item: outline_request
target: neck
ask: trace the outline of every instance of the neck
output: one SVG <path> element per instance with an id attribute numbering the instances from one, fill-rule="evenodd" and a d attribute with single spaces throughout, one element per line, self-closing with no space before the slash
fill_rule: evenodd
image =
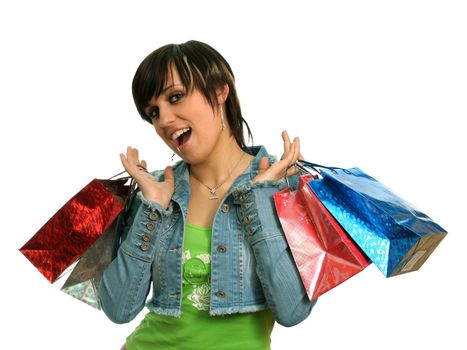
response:
<path id="1" fill-rule="evenodd" d="M 232 136 L 227 140 L 214 149 L 207 159 L 200 163 L 190 165 L 190 172 L 195 178 L 211 188 L 217 186 L 224 181 L 228 182 L 237 177 L 242 172 L 243 172 L 246 166 L 250 162 L 252 157 L 246 154 L 237 144 L 235 138 Z"/>

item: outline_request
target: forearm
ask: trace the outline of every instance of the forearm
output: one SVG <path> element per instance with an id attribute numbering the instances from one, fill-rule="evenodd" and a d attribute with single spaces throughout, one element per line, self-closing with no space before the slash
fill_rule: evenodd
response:
<path id="1" fill-rule="evenodd" d="M 99 295 L 102 308 L 105 313 L 110 320 L 116 323 L 126 323 L 131 321 L 143 308 L 149 289 L 151 279 L 150 276 L 150 263 L 134 257 L 126 251 L 123 245 L 119 249 L 117 256 L 105 271 L 102 278 L 99 289 Z"/>
<path id="2" fill-rule="evenodd" d="M 244 228 L 256 260 L 256 271 L 263 288 L 264 294 L 268 304 L 276 318 L 277 322 L 285 326 L 293 326 L 304 320 L 310 313 L 316 301 L 310 302 L 295 264 L 290 250 L 276 214 L 272 195 L 286 185 L 280 181 L 254 183 L 249 182 L 238 187 L 232 192 L 236 202 L 239 206 L 238 215 Z"/>
<path id="3" fill-rule="evenodd" d="M 122 232 L 124 239 L 119 249 L 116 257 L 105 271 L 99 286 L 99 296 L 103 311 L 114 323 L 125 323 L 131 321 L 143 308 L 150 288 L 151 278 L 151 265 L 154 257 L 156 236 L 158 231 L 163 230 L 168 218 L 172 211 L 172 204 L 165 210 L 156 203 L 148 201 L 139 193 L 128 215 L 130 217 Z"/>

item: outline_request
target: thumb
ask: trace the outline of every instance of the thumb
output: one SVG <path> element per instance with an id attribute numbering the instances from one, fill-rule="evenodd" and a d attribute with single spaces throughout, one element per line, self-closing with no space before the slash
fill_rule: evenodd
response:
<path id="1" fill-rule="evenodd" d="M 164 181 L 171 184 L 172 186 L 174 183 L 174 176 L 173 169 L 171 166 L 167 166 L 164 171 Z"/>
<path id="2" fill-rule="evenodd" d="M 258 174 L 260 174 L 266 171 L 269 167 L 269 162 L 268 157 L 264 157 L 260 159 L 258 169 Z"/>

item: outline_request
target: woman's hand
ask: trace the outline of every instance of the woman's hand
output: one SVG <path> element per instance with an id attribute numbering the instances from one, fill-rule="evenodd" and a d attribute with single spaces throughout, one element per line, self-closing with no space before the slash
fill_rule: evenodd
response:
<path id="1" fill-rule="evenodd" d="M 267 157 L 262 158 L 259 163 L 258 175 L 253 179 L 253 183 L 262 181 L 273 180 L 278 180 L 284 176 L 287 168 L 298 160 L 303 158 L 300 152 L 300 142 L 298 137 L 294 138 L 293 142 L 291 143 L 287 132 L 283 131 L 281 135 L 284 142 L 284 152 L 282 156 L 280 161 L 273 164 L 274 165 L 269 166 L 269 161 Z M 287 176 L 295 175 L 299 171 L 295 166 L 287 170 Z"/>
<path id="2" fill-rule="evenodd" d="M 121 152 L 120 157 L 124 168 L 137 183 L 142 192 L 143 196 L 148 200 L 157 202 L 165 208 L 167 208 L 169 204 L 174 191 L 174 176 L 172 166 L 167 166 L 164 173 L 164 182 L 157 182 L 154 176 L 147 172 L 147 165 L 145 160 L 139 161 L 138 149 L 127 146 L 127 157 Z"/>

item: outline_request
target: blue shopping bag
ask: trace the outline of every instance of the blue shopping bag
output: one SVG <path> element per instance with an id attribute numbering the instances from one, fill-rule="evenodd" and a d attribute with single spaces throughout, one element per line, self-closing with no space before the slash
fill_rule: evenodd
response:
<path id="1" fill-rule="evenodd" d="M 345 230 L 386 277 L 393 276 L 412 271 L 418 270 L 446 235 L 446 231 L 425 214 L 419 211 L 412 205 L 394 193 L 388 188 L 358 168 L 345 169 L 321 166 L 317 164 L 299 161 L 306 167 L 311 168 L 320 173 L 322 178 L 307 183 L 320 200 Z"/>

